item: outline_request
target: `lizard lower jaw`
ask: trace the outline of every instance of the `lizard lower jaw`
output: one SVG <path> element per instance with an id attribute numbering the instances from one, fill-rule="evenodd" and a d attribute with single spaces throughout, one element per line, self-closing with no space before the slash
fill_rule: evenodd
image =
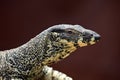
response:
<path id="1" fill-rule="evenodd" d="M 89 44 L 85 43 L 81 42 L 83 41 L 78 40 L 78 45 L 81 47 L 87 46 Z"/>
<path id="2" fill-rule="evenodd" d="M 92 41 L 88 42 L 83 42 L 80 40 L 78 40 L 78 44 L 81 48 L 82 47 L 95 44 L 97 42 Z"/>

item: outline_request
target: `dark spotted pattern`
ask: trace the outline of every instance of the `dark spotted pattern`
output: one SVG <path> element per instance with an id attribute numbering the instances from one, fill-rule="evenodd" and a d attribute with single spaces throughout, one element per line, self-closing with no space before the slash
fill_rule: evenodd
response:
<path id="1" fill-rule="evenodd" d="M 43 71 L 43 67 L 50 64 L 54 63 L 61 60 L 62 59 L 66 58 L 68 55 L 76 50 L 78 46 L 85 46 L 88 44 L 93 44 L 97 41 L 95 39 L 99 40 L 100 36 L 96 33 L 93 31 L 86 29 L 85 29 L 79 25 L 70 25 L 65 24 L 61 25 L 56 25 L 52 27 L 49 28 L 30 40 L 30 41 L 23 45 L 19 47 L 13 49 L 2 51 L 0 51 L 0 80 L 1 78 L 4 80 L 15 80 L 13 79 L 22 80 L 32 80 L 36 79 L 36 80 L 45 74 Z"/>

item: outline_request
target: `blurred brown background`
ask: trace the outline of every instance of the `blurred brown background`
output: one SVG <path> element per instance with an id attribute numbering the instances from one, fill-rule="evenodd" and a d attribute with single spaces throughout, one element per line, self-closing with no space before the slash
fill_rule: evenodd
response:
<path id="1" fill-rule="evenodd" d="M 54 68 L 67 74 L 72 77 L 73 77 L 74 80 L 120 80 L 120 52 L 119 48 L 120 40 L 120 29 L 120 5 L 118 1 L 116 0 L 0 0 L 0 50 L 3 50 L 13 48 L 21 45 L 25 43 L 31 38 L 35 36 L 42 31 L 47 28 L 53 25 L 58 24 L 64 23 L 75 24 L 79 24 L 85 27 L 93 30 L 99 33 L 102 37 L 101 41 L 98 44 L 91 46 L 78 49 L 76 52 L 66 59 L 56 64 L 52 65 Z"/>

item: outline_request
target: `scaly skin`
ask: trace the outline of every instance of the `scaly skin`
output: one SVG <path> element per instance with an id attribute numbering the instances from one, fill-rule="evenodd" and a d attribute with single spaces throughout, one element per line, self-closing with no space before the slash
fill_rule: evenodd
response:
<path id="1" fill-rule="evenodd" d="M 80 26 L 80 25 L 67 25 L 67 24 L 58 25 L 49 28 L 41 33 L 39 34 L 36 37 L 31 39 L 30 41 L 25 44 L 19 47 L 8 50 L 2 51 L 0 52 L 0 75 L 1 77 L 0 80 L 34 80 L 34 79 L 37 80 L 40 79 L 40 80 L 48 80 L 48 79 L 45 79 L 48 78 L 49 75 L 45 76 L 47 73 L 51 74 L 51 77 L 55 77 L 54 79 L 53 78 L 50 79 L 49 77 L 49 80 L 55 80 L 55 78 L 59 80 L 72 80 L 72 79 L 66 76 L 64 76 L 64 78 L 55 77 L 54 75 L 56 75 L 56 71 L 53 70 L 50 73 L 49 71 L 52 69 L 46 66 L 59 61 L 65 58 L 77 49 L 79 45 L 80 47 L 95 44 L 97 40 L 98 41 L 100 37 L 96 32 L 86 29 Z M 60 74 L 60 75 L 65 75 L 62 73 L 59 72 L 57 74 Z M 55 74 L 53 74 L 54 72 Z"/>

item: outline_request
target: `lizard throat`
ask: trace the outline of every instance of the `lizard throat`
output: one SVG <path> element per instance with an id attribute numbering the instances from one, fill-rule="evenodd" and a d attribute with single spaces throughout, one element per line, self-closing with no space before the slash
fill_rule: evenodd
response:
<path id="1" fill-rule="evenodd" d="M 74 42 L 70 42 L 64 39 L 60 40 L 59 42 L 56 42 L 56 45 L 59 45 L 59 47 L 58 48 L 56 48 L 56 51 L 54 47 L 54 51 L 51 51 L 53 49 L 53 47 L 52 47 L 54 45 L 54 43 L 52 45 L 51 48 L 48 49 L 47 54 L 49 54 L 49 56 L 46 57 L 46 59 L 43 62 L 44 65 L 52 64 L 52 63 L 55 63 L 63 59 L 70 55 L 70 53 L 74 52 L 77 49 L 76 46 L 74 45 Z M 48 45 L 50 47 L 50 45 Z M 57 43 L 58 43 L 58 44 Z"/>

